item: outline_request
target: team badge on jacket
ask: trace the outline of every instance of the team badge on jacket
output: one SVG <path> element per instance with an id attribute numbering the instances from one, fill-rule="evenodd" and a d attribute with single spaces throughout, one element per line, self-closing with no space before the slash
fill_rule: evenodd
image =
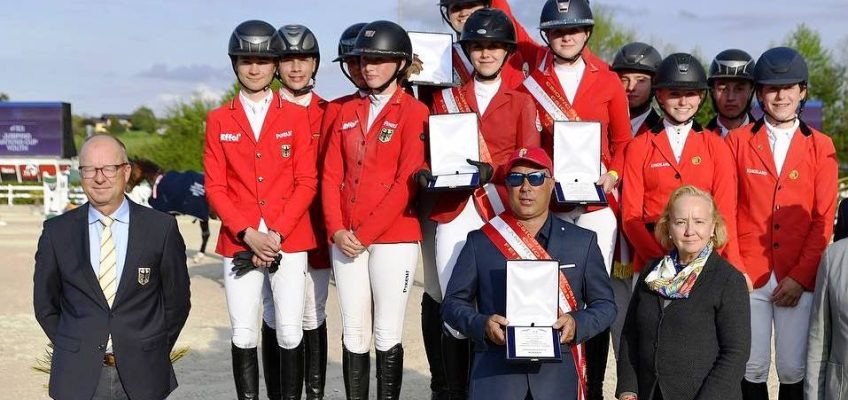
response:
<path id="1" fill-rule="evenodd" d="M 289 144 L 285 144 L 281 145 L 281 156 L 284 158 L 289 158 L 291 155 L 291 145 Z"/>
<path id="2" fill-rule="evenodd" d="M 139 284 L 143 286 L 149 283 L 151 272 L 151 268 L 147 267 L 142 267 L 138 268 L 138 277 L 137 279 Z"/>
<path id="3" fill-rule="evenodd" d="M 390 141 L 394 133 L 394 129 L 387 128 L 383 128 L 379 136 L 378 140 L 383 143 L 386 143 Z"/>

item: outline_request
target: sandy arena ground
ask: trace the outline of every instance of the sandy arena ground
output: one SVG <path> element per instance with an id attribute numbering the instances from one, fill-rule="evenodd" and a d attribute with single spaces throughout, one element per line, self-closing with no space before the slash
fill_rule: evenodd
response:
<path id="1" fill-rule="evenodd" d="M 0 399 L 47 399 L 47 376 L 31 369 L 44 351 L 48 341 L 33 316 L 32 301 L 32 278 L 35 252 L 43 218 L 38 207 L 22 206 L 0 206 L 0 283 L 0 361 Z M 176 347 L 190 347 L 190 353 L 175 365 L 176 373 L 180 386 L 168 399 L 234 399 L 235 391 L 231 375 L 230 352 L 230 329 L 223 289 L 221 260 L 213 251 L 219 225 L 215 220 L 211 225 L 212 235 L 206 256 L 192 263 L 200 244 L 200 227 L 189 218 L 179 217 L 179 225 L 187 244 L 191 279 L 192 303 L 191 314 Z M 429 374 L 420 331 L 420 302 L 423 290 L 422 271 L 419 267 L 408 305 L 404 333 L 405 365 L 402 399 L 429 399 Z M 331 286 L 327 308 L 329 335 L 329 353 L 326 400 L 344 399 L 341 363 L 341 332 L 339 311 L 335 289 Z M 605 386 L 606 397 L 612 399 L 615 382 L 614 363 L 611 356 Z M 372 375 L 371 391 L 372 399 L 376 396 L 375 379 Z M 775 377 L 772 371 L 772 390 L 774 396 Z M 372 359 L 372 374 L 376 368 Z"/>

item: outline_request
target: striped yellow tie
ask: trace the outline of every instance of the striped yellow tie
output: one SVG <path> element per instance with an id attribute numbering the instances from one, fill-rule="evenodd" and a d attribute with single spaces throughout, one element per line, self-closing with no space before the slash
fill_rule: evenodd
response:
<path id="1" fill-rule="evenodd" d="M 112 233 L 111 226 L 114 221 L 111 217 L 104 217 L 99 220 L 104 226 L 101 236 L 100 245 L 99 283 L 109 306 L 111 308 L 116 294 L 117 284 L 116 260 L 117 256 Z"/>

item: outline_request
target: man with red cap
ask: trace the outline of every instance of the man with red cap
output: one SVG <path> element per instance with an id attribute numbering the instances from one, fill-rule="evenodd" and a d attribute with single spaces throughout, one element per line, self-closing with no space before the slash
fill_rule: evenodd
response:
<path id="1" fill-rule="evenodd" d="M 552 161 L 545 151 L 538 147 L 517 149 L 507 164 L 503 179 L 508 189 L 508 210 L 490 221 L 480 229 L 471 232 L 461 252 L 445 293 L 442 313 L 444 321 L 475 342 L 475 355 L 471 371 L 469 399 L 536 399 L 586 398 L 586 368 L 583 342 L 609 328 L 616 314 L 609 275 L 606 271 L 595 233 L 559 219 L 550 212 L 549 204 L 554 186 Z M 531 365 L 507 362 L 505 355 L 505 328 L 509 323 L 505 317 L 506 279 L 490 279 L 504 276 L 507 260 L 519 259 L 557 259 L 560 265 L 559 283 L 560 297 L 568 300 L 560 303 L 559 317 L 553 327 L 561 332 L 560 340 L 563 362 Z"/>

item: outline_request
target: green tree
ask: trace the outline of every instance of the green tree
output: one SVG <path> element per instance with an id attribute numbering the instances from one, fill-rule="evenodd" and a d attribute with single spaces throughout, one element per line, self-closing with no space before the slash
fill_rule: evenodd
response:
<path id="1" fill-rule="evenodd" d="M 602 5 L 593 7 L 593 15 L 595 24 L 593 30 L 592 35 L 589 41 L 589 46 L 592 51 L 607 62 L 611 62 L 615 54 L 622 46 L 635 40 L 635 35 L 632 29 L 621 28 L 621 24 L 616 23 L 614 11 Z"/>
<path id="2" fill-rule="evenodd" d="M 189 101 L 179 103 L 169 109 L 163 123 L 165 131 L 161 141 L 145 148 L 141 154 L 160 165 L 164 170 L 186 170 L 203 171 L 202 160 L 206 117 L 209 111 L 216 107 L 219 103 L 215 101 L 204 100 L 197 95 Z"/>
<path id="3" fill-rule="evenodd" d="M 153 111 L 149 108 L 145 106 L 141 106 L 132 113 L 131 118 L 133 129 L 150 133 L 154 133 L 158 126 L 158 121 Z"/>
<path id="4" fill-rule="evenodd" d="M 109 117 L 108 129 L 111 134 L 116 135 L 126 132 L 126 127 L 121 123 L 116 116 Z"/>
<path id="5" fill-rule="evenodd" d="M 804 24 L 800 25 L 784 39 L 784 45 L 795 49 L 802 54 L 807 62 L 810 75 L 808 90 L 808 98 L 821 100 L 824 108 L 823 130 L 833 137 L 840 159 L 845 160 L 848 153 L 848 108 L 845 103 L 848 99 L 848 88 L 846 66 L 837 62 L 832 52 L 822 46 L 820 34 Z"/>
<path id="6" fill-rule="evenodd" d="M 5 102 L 10 100 L 10 99 L 9 95 L 3 92 L 0 92 L 0 102 Z"/>

